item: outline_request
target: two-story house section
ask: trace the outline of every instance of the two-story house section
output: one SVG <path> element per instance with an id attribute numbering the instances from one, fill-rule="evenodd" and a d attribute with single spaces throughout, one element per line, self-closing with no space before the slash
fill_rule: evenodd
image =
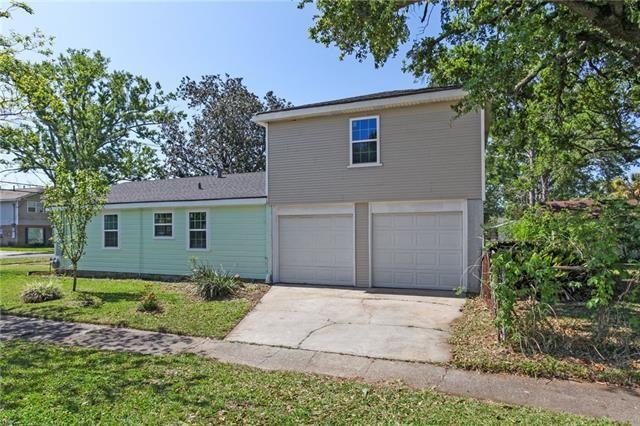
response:
<path id="1" fill-rule="evenodd" d="M 272 270 L 274 282 L 367 287 L 479 291 L 478 267 L 482 246 L 484 182 L 484 147 L 487 128 L 485 111 L 477 111 L 458 117 L 451 107 L 466 95 L 461 89 L 448 87 L 386 92 L 259 113 L 253 120 L 267 128 L 267 197 L 272 209 Z"/>
<path id="2" fill-rule="evenodd" d="M 18 246 L 51 244 L 51 226 L 41 200 L 42 188 L 23 188 L 21 189 L 0 189 L 0 246 Z"/>

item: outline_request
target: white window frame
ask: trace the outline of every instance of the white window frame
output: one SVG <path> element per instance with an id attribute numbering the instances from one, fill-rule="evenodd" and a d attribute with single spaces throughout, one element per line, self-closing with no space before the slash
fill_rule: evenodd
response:
<path id="1" fill-rule="evenodd" d="M 210 224 L 210 217 L 211 217 L 209 209 L 195 209 L 193 210 L 188 210 L 186 213 L 186 239 L 185 237 L 187 251 L 210 251 L 210 246 L 209 236 L 210 234 L 209 230 Z M 190 231 L 205 231 L 205 236 L 206 248 L 190 248 Z M 189 217 L 190 213 L 206 213 L 206 223 L 204 229 L 191 229 Z"/>
<path id="2" fill-rule="evenodd" d="M 117 212 L 110 212 L 102 215 L 102 248 L 107 250 L 116 249 L 120 249 L 120 226 L 121 222 L 119 216 L 121 215 Z M 114 214 L 117 218 L 117 230 L 106 230 L 104 226 L 105 224 L 105 216 L 114 216 Z M 117 232 L 117 246 L 106 246 L 105 236 L 105 232 Z"/>
<path id="3" fill-rule="evenodd" d="M 42 201 L 28 200 L 27 203 L 27 212 L 30 213 L 43 213 L 44 211 L 44 207 Z M 33 211 L 31 210 L 33 207 Z"/>
<path id="4" fill-rule="evenodd" d="M 153 239 L 158 239 L 160 240 L 165 239 L 175 239 L 175 213 L 172 211 L 152 211 L 152 235 Z M 170 225 L 168 224 L 156 223 L 155 218 L 155 214 L 171 214 L 171 236 L 156 236 L 156 225 L 163 226 Z"/>
<path id="5" fill-rule="evenodd" d="M 349 119 L 349 164 L 348 168 L 371 167 L 382 166 L 380 146 L 380 115 L 374 115 L 372 116 L 354 117 Z M 377 138 L 375 139 L 376 143 L 376 162 L 364 163 L 353 163 L 353 143 L 371 142 L 375 140 L 372 139 L 353 141 L 353 121 L 365 120 L 367 119 L 376 119 L 376 130 Z"/>

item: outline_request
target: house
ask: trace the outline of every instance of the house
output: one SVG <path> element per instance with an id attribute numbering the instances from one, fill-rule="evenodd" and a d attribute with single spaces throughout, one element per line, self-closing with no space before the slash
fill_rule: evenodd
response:
<path id="1" fill-rule="evenodd" d="M 270 245 L 268 227 L 270 220 L 270 211 L 266 205 L 265 174 L 261 172 L 221 176 L 209 176 L 121 183 L 112 186 L 102 212 L 88 224 L 86 251 L 79 264 L 80 273 L 118 273 L 143 276 L 148 275 L 179 276 L 190 275 L 190 258 L 196 258 L 217 268 L 240 274 L 243 278 L 264 280 L 269 273 Z"/>
<path id="2" fill-rule="evenodd" d="M 460 89 L 451 87 L 387 92 L 260 113 L 252 119 L 267 129 L 267 173 L 211 176 L 118 184 L 112 188 L 102 214 L 90 224 L 87 251 L 79 265 L 81 271 L 174 275 L 189 274 L 189 258 L 193 256 L 241 276 L 273 282 L 337 286 L 479 291 L 479 269 L 482 246 L 484 183 L 484 148 L 488 113 L 476 111 L 457 117 L 451 107 L 466 94 Z"/>
<path id="3" fill-rule="evenodd" d="M 295 107 L 258 114 L 252 119 L 267 129 L 267 185 L 268 203 L 272 210 L 272 273 L 274 282 L 413 289 L 461 290 L 472 292 L 479 291 L 478 267 L 481 258 L 484 190 L 484 151 L 488 114 L 478 110 L 457 118 L 451 107 L 466 95 L 460 88 L 448 87 L 386 92 Z"/>
<path id="4" fill-rule="evenodd" d="M 0 246 L 13 246 L 43 245 L 51 243 L 51 226 L 41 200 L 42 188 L 32 187 L 33 188 L 9 189 L 0 189 Z"/>

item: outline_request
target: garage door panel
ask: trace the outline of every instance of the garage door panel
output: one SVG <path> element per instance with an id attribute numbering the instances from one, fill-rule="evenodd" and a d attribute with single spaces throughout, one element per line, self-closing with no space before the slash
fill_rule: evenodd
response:
<path id="1" fill-rule="evenodd" d="M 445 213 L 381 213 L 373 215 L 372 228 L 372 282 L 374 286 L 387 287 L 414 288 L 453 289 L 460 285 L 463 270 L 462 233 L 462 214 L 458 212 Z"/>
<path id="2" fill-rule="evenodd" d="M 437 243 L 438 248 L 443 249 L 461 249 L 461 242 L 460 237 L 461 233 L 458 231 L 445 231 L 439 232 L 437 237 L 438 245 Z"/>
<path id="3" fill-rule="evenodd" d="M 416 248 L 421 249 L 431 249 L 437 245 L 438 239 L 438 233 L 433 231 L 429 232 L 424 232 L 418 231 L 416 237 Z"/>
<path id="4" fill-rule="evenodd" d="M 279 278 L 280 282 L 338 285 L 353 285 L 353 215 L 309 215 L 307 216 L 279 216 Z"/>

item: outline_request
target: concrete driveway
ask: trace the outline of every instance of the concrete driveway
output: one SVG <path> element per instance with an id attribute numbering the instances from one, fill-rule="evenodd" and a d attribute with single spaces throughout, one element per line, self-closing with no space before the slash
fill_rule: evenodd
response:
<path id="1" fill-rule="evenodd" d="M 459 298 L 393 294 L 369 293 L 362 290 L 310 287 L 273 286 L 257 305 L 225 339 L 231 341 L 277 346 L 388 359 L 425 362 L 446 361 L 451 357 L 448 342 L 449 326 L 452 320 L 459 316 L 464 299 Z"/>

